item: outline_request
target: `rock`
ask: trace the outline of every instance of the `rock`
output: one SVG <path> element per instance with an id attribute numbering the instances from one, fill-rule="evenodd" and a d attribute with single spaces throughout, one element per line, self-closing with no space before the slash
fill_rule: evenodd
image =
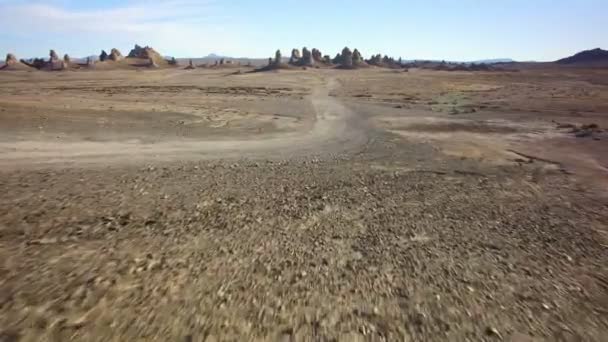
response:
<path id="1" fill-rule="evenodd" d="M 342 62 L 342 56 L 339 52 L 332 60 L 332 63 L 335 64 L 341 64 Z"/>
<path id="2" fill-rule="evenodd" d="M 280 65 L 282 60 L 282 56 L 280 50 L 277 50 L 275 53 L 275 58 L 274 63 L 276 66 Z"/>
<path id="3" fill-rule="evenodd" d="M 188 66 L 185 69 L 191 70 L 196 68 L 195 67 L 193 63 L 192 59 L 190 59 L 189 62 Z"/>
<path id="4" fill-rule="evenodd" d="M 293 65 L 299 65 L 301 57 L 300 52 L 298 49 L 293 49 L 291 55 L 289 63 Z"/>
<path id="5" fill-rule="evenodd" d="M 501 335 L 496 328 L 492 327 L 486 327 L 486 328 L 485 332 L 487 336 L 491 336 L 496 337 L 500 339 L 502 339 L 502 337 Z"/>
<path id="6" fill-rule="evenodd" d="M 173 57 L 169 60 L 168 61 L 169 65 L 173 65 L 174 66 L 178 64 L 178 63 L 175 57 Z"/>
<path id="7" fill-rule="evenodd" d="M 143 53 L 143 48 L 140 46 L 136 44 L 135 43 L 134 49 L 132 49 L 128 55 L 128 57 L 133 58 L 141 58 L 141 56 Z"/>
<path id="8" fill-rule="evenodd" d="M 153 68 L 158 68 L 159 66 L 153 58 L 149 58 L 148 61 L 148 67 Z"/>
<path id="9" fill-rule="evenodd" d="M 361 53 L 357 50 L 359 49 L 354 49 L 353 53 L 353 57 L 352 57 L 354 66 L 355 65 L 360 65 L 364 63 Z"/>
<path id="10" fill-rule="evenodd" d="M 368 60 L 367 61 L 368 64 L 377 66 L 381 66 L 382 60 L 382 58 L 380 54 L 378 54 L 373 56 Z"/>
<path id="11" fill-rule="evenodd" d="M 322 54 L 319 49 L 313 48 L 312 51 L 312 55 L 313 61 L 320 63 L 322 63 L 324 58 L 323 58 Z"/>
<path id="12" fill-rule="evenodd" d="M 107 60 L 109 56 L 105 51 L 106 50 L 102 50 L 100 56 L 99 55 L 99 60 L 102 61 L 102 62 Z"/>
<path id="13" fill-rule="evenodd" d="M 13 65 L 17 63 L 18 63 L 18 61 L 15 55 L 10 53 L 9 52 L 6 56 L 5 63 L 7 65 Z"/>
<path id="14" fill-rule="evenodd" d="M 314 64 L 314 62 L 311 51 L 304 47 L 302 50 L 302 58 L 301 65 L 304 66 L 313 66 Z"/>
<path id="15" fill-rule="evenodd" d="M 118 49 L 114 48 L 113 48 L 110 53 L 109 58 L 110 59 L 114 61 L 116 61 L 120 60 L 124 58 L 120 51 Z"/>
<path id="16" fill-rule="evenodd" d="M 20 62 L 28 66 L 33 67 L 37 69 L 41 69 L 47 65 L 47 61 L 46 63 L 42 58 L 36 58 L 30 61 L 29 61 L 22 59 L 21 58 Z"/>
<path id="17" fill-rule="evenodd" d="M 345 68 L 352 68 L 353 66 L 353 54 L 349 48 L 345 47 L 342 51 L 341 56 L 341 61 L 340 65 Z"/>
<path id="18" fill-rule="evenodd" d="M 71 59 L 69 55 L 67 54 L 65 54 L 63 58 L 64 63 L 65 63 L 68 67 L 71 62 Z"/>
<path id="19" fill-rule="evenodd" d="M 163 60 L 163 57 L 156 51 L 152 48 L 148 46 L 142 47 L 136 44 L 134 48 L 129 52 L 128 57 L 129 58 L 133 58 L 150 59 L 154 60 L 155 63 L 157 63 L 162 60 Z"/>
<path id="20" fill-rule="evenodd" d="M 332 61 L 330 56 L 329 55 L 325 55 L 324 57 L 323 55 L 323 63 L 326 64 L 332 64 Z"/>
<path id="21" fill-rule="evenodd" d="M 54 49 L 53 51 L 51 48 L 49 55 L 50 57 L 50 62 L 55 62 L 59 60 L 59 58 L 57 54 Z"/>

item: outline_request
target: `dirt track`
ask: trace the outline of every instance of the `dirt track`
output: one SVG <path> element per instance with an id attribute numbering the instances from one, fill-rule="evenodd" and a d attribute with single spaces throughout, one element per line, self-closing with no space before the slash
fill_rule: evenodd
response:
<path id="1" fill-rule="evenodd" d="M 509 84 L 528 82 L 538 88 L 534 102 L 543 102 L 543 89 L 562 89 L 561 75 L 547 81 L 534 74 L 492 76 L 412 73 L 404 76 L 375 70 L 354 72 L 302 71 L 263 75 L 167 74 L 162 71 L 130 75 L 126 81 L 111 73 L 103 86 L 86 84 L 100 74 L 67 76 L 40 87 L 29 78 L 56 76 L 9 74 L 0 99 L 0 120 L 9 130 L 0 143 L 0 192 L 0 337 L 7 340 L 105 341 L 110 340 L 206 341 L 221 340 L 399 340 L 601 341 L 608 333 L 608 263 L 607 206 L 592 186 L 560 160 L 530 159 L 507 150 L 545 147 L 548 139 L 570 139 L 550 122 L 556 118 L 568 118 L 567 113 L 488 108 L 453 116 L 452 110 L 465 111 L 483 105 L 473 92 L 463 105 L 462 93 L 440 87 L 482 89 L 481 97 L 513 98 L 509 105 L 516 107 L 520 89 Z M 602 86 L 584 83 L 585 74 L 572 86 L 595 95 L 597 119 L 604 115 L 601 99 L 608 94 Z M 107 96 L 113 84 L 136 81 L 146 91 L 126 90 Z M 205 106 L 233 116 L 227 124 L 217 128 Z M 590 161 L 602 140 L 579 153 Z M 37 105 L 34 94 L 53 94 L 53 100 Z M 192 131 L 183 131 L 184 124 L 165 121 L 167 117 L 193 124 Z M 151 127 L 139 126 L 138 114 L 148 118 Z M 575 96 L 563 108 L 577 107 L 581 98 Z M 162 105 L 175 95 L 179 99 L 163 112 Z M 63 82 L 85 87 L 79 90 L 64 89 Z M 87 112 L 88 103 L 106 109 Z M 202 142 L 192 138 L 204 133 L 210 136 Z M 120 106 L 120 117 L 107 107 Z M 289 118 L 276 116 L 282 107 Z M 181 90 L 163 98 L 170 88 Z M 71 127 L 79 127 L 73 133 L 61 134 Z"/>
<path id="2" fill-rule="evenodd" d="M 279 134 L 260 135 L 248 140 L 238 139 L 175 141 L 166 141 L 144 144 L 138 141 L 130 142 L 119 141 L 113 142 L 69 142 L 29 141 L 0 143 L 0 151 L 3 151 L 0 165 L 6 168 L 32 164 L 54 164 L 61 163 L 96 164 L 119 163 L 138 161 L 164 161 L 230 158 L 284 158 L 297 156 L 338 154 L 354 150 L 367 142 L 370 130 L 369 125 L 365 126 L 364 119 L 358 117 L 342 105 L 338 99 L 329 96 L 329 92 L 336 87 L 336 81 L 330 78 L 329 81 L 318 80 L 307 100 L 312 103 L 314 114 L 308 113 L 314 120 L 313 129 Z"/>

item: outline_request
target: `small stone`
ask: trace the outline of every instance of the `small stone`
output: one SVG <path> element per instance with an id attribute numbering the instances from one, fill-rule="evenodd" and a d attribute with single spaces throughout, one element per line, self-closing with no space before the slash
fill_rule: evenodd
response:
<path id="1" fill-rule="evenodd" d="M 502 339 L 502 337 L 496 328 L 492 327 L 487 327 L 485 331 L 486 335 L 491 336 L 498 337 L 496 338 Z"/>

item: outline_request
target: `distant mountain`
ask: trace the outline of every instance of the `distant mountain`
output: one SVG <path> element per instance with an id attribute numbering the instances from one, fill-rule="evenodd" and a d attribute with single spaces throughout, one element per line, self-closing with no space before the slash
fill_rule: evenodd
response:
<path id="1" fill-rule="evenodd" d="M 596 49 L 583 51 L 576 54 L 570 57 L 564 58 L 557 61 L 557 63 L 562 64 L 601 64 L 605 63 L 608 64 L 608 51 L 597 48 Z"/>
<path id="2" fill-rule="evenodd" d="M 508 58 L 499 58 L 495 59 L 491 59 L 479 60 L 470 62 L 468 63 L 483 64 L 488 64 L 505 63 L 509 63 L 516 62 L 512 59 Z"/>
<path id="3" fill-rule="evenodd" d="M 210 53 L 210 54 L 201 58 L 213 59 L 230 58 L 232 58 L 231 57 L 219 55 L 214 53 Z"/>

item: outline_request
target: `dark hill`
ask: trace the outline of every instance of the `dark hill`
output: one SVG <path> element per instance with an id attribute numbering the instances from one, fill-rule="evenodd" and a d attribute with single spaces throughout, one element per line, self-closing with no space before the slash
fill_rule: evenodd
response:
<path id="1" fill-rule="evenodd" d="M 585 64 L 590 63 L 594 64 L 597 63 L 604 62 L 608 63 L 608 51 L 597 48 L 598 49 L 589 50 L 580 52 L 570 57 L 564 58 L 557 61 L 557 63 L 562 64 Z"/>

